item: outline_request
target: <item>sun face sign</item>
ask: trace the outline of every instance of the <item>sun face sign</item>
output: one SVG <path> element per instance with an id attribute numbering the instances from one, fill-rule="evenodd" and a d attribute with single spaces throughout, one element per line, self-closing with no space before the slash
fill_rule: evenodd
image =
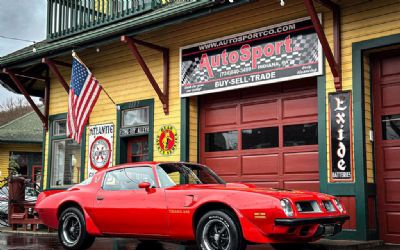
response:
<path id="1" fill-rule="evenodd" d="M 169 155 L 173 153 L 176 149 L 178 140 L 177 131 L 172 125 L 164 125 L 159 129 L 158 134 L 156 140 L 156 144 L 159 152 L 163 155 Z"/>
<path id="2" fill-rule="evenodd" d="M 109 166 L 111 155 L 111 145 L 109 141 L 105 138 L 101 136 L 98 136 L 93 143 L 90 150 L 90 163 L 92 168 L 98 170 L 103 169 L 101 168 L 106 168 Z"/>

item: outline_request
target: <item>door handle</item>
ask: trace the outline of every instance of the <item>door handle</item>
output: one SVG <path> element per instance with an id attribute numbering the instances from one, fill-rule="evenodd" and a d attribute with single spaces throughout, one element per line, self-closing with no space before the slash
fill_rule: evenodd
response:
<path id="1" fill-rule="evenodd" d="M 100 196 L 97 196 L 96 199 L 99 200 L 104 200 L 104 197 Z"/>

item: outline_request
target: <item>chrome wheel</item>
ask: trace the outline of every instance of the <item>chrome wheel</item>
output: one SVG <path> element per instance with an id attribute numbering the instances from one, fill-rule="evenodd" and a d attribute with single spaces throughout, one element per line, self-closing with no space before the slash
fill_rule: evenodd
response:
<path id="1" fill-rule="evenodd" d="M 229 225 L 228 225 L 224 222 L 218 219 L 213 219 L 209 221 L 208 221 L 205 226 L 203 232 L 202 237 L 204 244 L 208 250 L 225 250 L 230 249 L 231 242 L 231 238 L 229 230 Z"/>
<path id="2" fill-rule="evenodd" d="M 69 213 L 67 214 L 66 214 L 63 220 L 62 231 L 63 237 L 65 241 L 66 245 L 72 246 L 76 245 L 80 238 L 81 237 L 82 229 L 81 223 L 77 215 L 73 213 Z"/>

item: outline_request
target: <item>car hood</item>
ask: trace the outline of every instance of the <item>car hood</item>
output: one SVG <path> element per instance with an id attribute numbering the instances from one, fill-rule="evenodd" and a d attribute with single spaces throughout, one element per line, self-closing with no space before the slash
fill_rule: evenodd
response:
<path id="1" fill-rule="evenodd" d="M 243 192 L 254 193 L 271 196 L 279 199 L 288 198 L 296 200 L 299 199 L 304 200 L 325 199 L 331 199 L 332 196 L 321 193 L 309 191 L 295 190 L 257 187 L 256 185 L 244 183 L 227 183 L 225 184 L 196 184 L 178 185 L 167 189 L 170 190 L 209 190 L 232 191 L 239 191 Z"/>

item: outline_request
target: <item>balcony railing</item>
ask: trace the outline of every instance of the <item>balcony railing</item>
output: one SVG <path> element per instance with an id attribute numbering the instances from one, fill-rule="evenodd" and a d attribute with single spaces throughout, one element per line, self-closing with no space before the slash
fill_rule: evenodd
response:
<path id="1" fill-rule="evenodd" d="M 129 17 L 131 17 L 142 14 L 148 11 L 153 10 L 167 4 L 172 1 L 164 0 L 48 0 L 48 12 L 47 35 L 47 39 L 55 39 L 64 37 L 104 25 Z"/>

